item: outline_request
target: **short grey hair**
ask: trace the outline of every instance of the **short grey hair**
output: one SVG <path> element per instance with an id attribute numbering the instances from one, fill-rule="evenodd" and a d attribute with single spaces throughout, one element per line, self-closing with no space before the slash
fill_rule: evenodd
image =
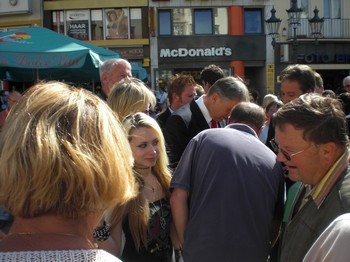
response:
<path id="1" fill-rule="evenodd" d="M 343 80 L 343 84 L 342 82 L 344 88 L 345 85 L 345 82 L 348 80 L 350 80 L 350 76 L 345 77 Z"/>
<path id="2" fill-rule="evenodd" d="M 248 89 L 241 79 L 236 77 L 228 76 L 230 77 L 225 77 L 218 80 L 212 85 L 208 92 L 208 96 L 210 96 L 216 93 L 222 98 L 225 99 L 232 100 L 236 99 L 243 102 L 244 100 L 245 102 L 249 101 L 249 93 Z"/>
<path id="3" fill-rule="evenodd" d="M 101 78 L 102 80 L 102 74 L 105 72 L 110 72 L 116 65 L 120 64 L 124 64 L 130 66 L 131 69 L 131 65 L 127 60 L 120 58 L 114 58 L 112 59 L 107 60 L 103 62 L 102 62 L 99 68 L 100 79 Z"/>

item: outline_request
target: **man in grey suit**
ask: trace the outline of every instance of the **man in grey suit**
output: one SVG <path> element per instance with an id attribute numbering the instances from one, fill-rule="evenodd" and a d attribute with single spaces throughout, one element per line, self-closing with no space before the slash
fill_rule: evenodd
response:
<path id="1" fill-rule="evenodd" d="M 249 101 L 249 92 L 246 86 L 240 79 L 231 76 L 217 80 L 209 90 L 208 93 L 175 111 L 168 119 L 166 123 L 166 136 L 165 136 L 170 164 L 171 168 L 176 168 L 178 162 L 187 145 L 192 138 L 200 132 L 211 127 L 222 127 L 218 122 L 225 120 L 229 117 L 234 106 L 240 102 L 245 101 Z"/>

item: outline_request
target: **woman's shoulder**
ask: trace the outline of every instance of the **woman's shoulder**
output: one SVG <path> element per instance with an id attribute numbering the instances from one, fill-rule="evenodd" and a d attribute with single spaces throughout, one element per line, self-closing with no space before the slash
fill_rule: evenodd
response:
<path id="1" fill-rule="evenodd" d="M 0 252 L 0 261 L 15 261 L 19 262 L 36 261 L 93 261 L 100 262 L 98 261 L 113 262 L 122 262 L 118 258 L 103 250 L 97 249 L 92 249 L 90 250 L 62 250 L 30 251 L 3 252 Z"/>

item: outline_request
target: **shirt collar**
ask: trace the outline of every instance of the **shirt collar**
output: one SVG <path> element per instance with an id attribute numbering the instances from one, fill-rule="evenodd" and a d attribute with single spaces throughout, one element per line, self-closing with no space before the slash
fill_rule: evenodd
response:
<path id="1" fill-rule="evenodd" d="M 239 123 L 233 123 L 228 125 L 224 128 L 230 128 L 238 130 L 244 132 L 248 133 L 256 137 L 257 139 L 258 137 L 256 133 L 252 128 L 245 124 Z"/>
<path id="2" fill-rule="evenodd" d="M 340 158 L 339 158 L 326 174 L 321 180 L 312 190 L 310 193 L 314 201 L 318 207 L 320 207 L 326 197 L 346 167 L 348 166 L 350 153 L 349 148 L 347 148 Z"/>
<path id="3" fill-rule="evenodd" d="M 204 102 L 203 97 L 206 95 L 203 95 L 196 100 L 194 101 L 196 102 L 204 117 L 209 126 L 210 126 L 210 123 L 212 119 L 208 111 L 208 110 L 205 105 Z"/>

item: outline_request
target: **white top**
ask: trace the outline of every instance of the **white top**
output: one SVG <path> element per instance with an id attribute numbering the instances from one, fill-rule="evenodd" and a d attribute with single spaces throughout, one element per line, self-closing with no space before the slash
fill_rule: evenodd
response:
<path id="1" fill-rule="evenodd" d="M 322 262 L 335 261 L 340 262 L 345 261 L 349 261 L 350 257 L 350 251 L 349 247 L 350 239 L 350 213 L 347 213 L 340 216 L 335 219 L 325 230 L 319 237 L 312 246 L 304 258 L 303 262 Z"/>
<path id="2" fill-rule="evenodd" d="M 0 252 L 0 261 L 15 262 L 39 262 L 45 261 L 45 262 L 68 261 L 72 262 L 93 261 L 118 262 L 122 262 L 117 258 L 104 250 L 92 249 L 88 250 L 63 250 L 41 251 L 27 251 L 5 252 Z"/>

